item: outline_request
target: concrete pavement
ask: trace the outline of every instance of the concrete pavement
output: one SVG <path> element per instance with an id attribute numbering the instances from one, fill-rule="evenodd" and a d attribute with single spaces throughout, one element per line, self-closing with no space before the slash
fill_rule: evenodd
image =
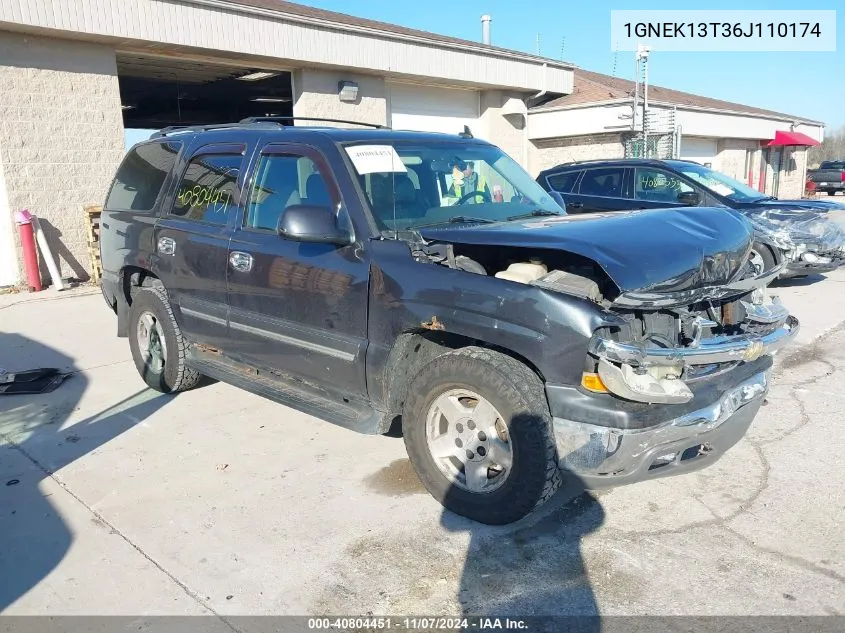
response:
<path id="1" fill-rule="evenodd" d="M 797 614 L 845 614 L 845 545 L 842 541 L 845 468 L 840 418 L 845 410 L 845 329 L 845 270 L 822 280 L 799 280 L 774 290 L 803 322 L 800 344 L 779 360 L 774 388 L 748 436 L 711 470 L 594 494 L 570 489 L 538 513 L 513 526 L 495 528 L 474 524 L 445 512 L 423 489 L 408 464 L 401 439 L 358 435 L 222 384 L 210 384 L 173 398 L 146 389 L 134 369 L 126 340 L 113 337 L 115 322 L 99 295 L 0 298 L 0 367 L 15 368 L 55 365 L 79 372 L 51 395 L 0 397 L 0 612 L 7 614 L 425 614 Z"/>

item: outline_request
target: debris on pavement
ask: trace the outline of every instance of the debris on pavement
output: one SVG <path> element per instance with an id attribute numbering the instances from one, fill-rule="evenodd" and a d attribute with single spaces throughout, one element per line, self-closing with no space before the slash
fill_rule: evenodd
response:
<path id="1" fill-rule="evenodd" d="M 66 379 L 72 374 L 64 372 L 56 368 L 40 368 L 11 373 L 0 368 L 0 395 L 14 395 L 46 393 L 54 390 Z"/>

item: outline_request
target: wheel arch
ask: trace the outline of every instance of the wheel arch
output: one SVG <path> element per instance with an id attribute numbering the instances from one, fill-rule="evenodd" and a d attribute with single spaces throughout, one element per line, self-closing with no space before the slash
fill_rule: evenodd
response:
<path id="1" fill-rule="evenodd" d="M 423 329 L 406 330 L 396 338 L 384 367 L 384 372 L 382 400 L 387 409 L 389 419 L 394 419 L 402 414 L 409 387 L 417 373 L 428 363 L 439 356 L 455 350 L 467 347 L 478 347 L 491 350 L 510 357 L 526 366 L 545 384 L 544 376 L 537 366 L 524 356 L 508 348 L 489 341 L 445 330 L 435 331 Z"/>
<path id="2" fill-rule="evenodd" d="M 118 291 L 115 298 L 115 308 L 118 319 L 118 337 L 128 337 L 128 322 L 129 310 L 132 304 L 133 298 L 140 288 L 156 286 L 161 286 L 162 284 L 158 277 L 150 270 L 139 266 L 127 265 L 122 268 L 118 277 Z"/>

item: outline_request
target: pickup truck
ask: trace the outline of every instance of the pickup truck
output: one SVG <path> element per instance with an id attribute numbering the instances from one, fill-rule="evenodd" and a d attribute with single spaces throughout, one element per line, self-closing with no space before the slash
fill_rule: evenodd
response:
<path id="1" fill-rule="evenodd" d="M 817 192 L 825 192 L 830 196 L 834 195 L 839 191 L 845 192 L 845 161 L 823 161 L 817 169 L 807 171 L 807 179 L 815 184 Z"/>
<path id="2" fill-rule="evenodd" d="M 547 193 L 501 149 L 471 136 L 285 125 L 286 121 L 264 118 L 223 125 L 164 129 L 132 148 L 119 168 L 104 205 L 101 224 L 102 294 L 117 317 L 117 335 L 126 337 L 138 372 L 149 387 L 169 394 L 191 389 L 204 374 L 353 430 L 376 435 L 400 429 L 412 464 L 427 490 L 448 509 L 483 523 L 500 524 L 517 520 L 554 495 L 566 470 L 589 487 L 606 487 L 688 472 L 712 464 L 744 435 L 767 394 L 773 353 L 794 338 L 799 322 L 764 289 L 770 278 L 758 274 L 750 260 L 752 233 L 747 220 L 725 208 L 699 208 L 567 216 L 559 196 Z"/>

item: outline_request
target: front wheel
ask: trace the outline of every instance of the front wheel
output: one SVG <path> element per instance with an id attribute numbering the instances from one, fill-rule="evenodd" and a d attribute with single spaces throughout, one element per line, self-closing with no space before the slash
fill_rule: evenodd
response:
<path id="1" fill-rule="evenodd" d="M 403 435 L 410 460 L 425 487 L 446 508 L 465 517 L 487 524 L 505 524 L 518 520 L 552 497 L 562 481 L 549 411 L 542 383 L 534 372 L 513 358 L 482 348 L 469 347 L 447 353 L 432 360 L 414 379 L 403 415 Z"/>
<path id="2" fill-rule="evenodd" d="M 129 315 L 129 339 L 131 351 L 137 370 L 149 387 L 164 393 L 184 391 L 194 387 L 200 380 L 200 374 L 188 368 L 186 363 L 185 344 L 181 331 L 176 321 L 165 290 L 161 287 L 148 287 L 140 290 L 133 299 Z"/>
<path id="3" fill-rule="evenodd" d="M 756 275 L 760 275 L 771 270 L 777 264 L 773 252 L 765 245 L 754 242 L 750 256 L 750 260 L 756 271 Z"/>
<path id="4" fill-rule="evenodd" d="M 836 191 L 827 191 L 827 195 L 830 196 L 834 196 L 836 195 Z"/>

